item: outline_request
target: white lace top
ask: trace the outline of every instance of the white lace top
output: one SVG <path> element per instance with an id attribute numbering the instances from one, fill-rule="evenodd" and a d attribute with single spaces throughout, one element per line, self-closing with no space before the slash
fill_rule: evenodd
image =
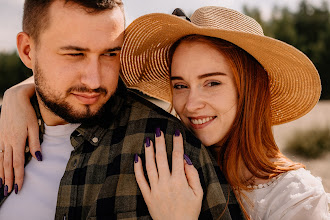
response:
<path id="1" fill-rule="evenodd" d="M 242 198 L 243 204 L 252 220 L 330 220 L 329 206 L 330 202 L 330 194 L 327 194 L 324 189 L 320 178 L 315 177 L 308 171 L 302 168 L 297 170 L 287 172 L 274 179 L 267 184 L 261 184 L 254 187 L 252 192 L 242 191 L 249 199 L 249 200 Z"/>

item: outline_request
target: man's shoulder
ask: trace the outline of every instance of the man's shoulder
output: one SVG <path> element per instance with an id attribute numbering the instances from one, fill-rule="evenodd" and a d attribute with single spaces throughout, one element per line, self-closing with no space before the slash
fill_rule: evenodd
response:
<path id="1" fill-rule="evenodd" d="M 133 91 L 129 90 L 127 96 L 127 103 L 130 109 L 130 122 L 134 121 L 141 125 L 141 126 L 146 128 L 146 133 L 154 133 L 156 128 L 159 127 L 167 137 L 167 134 L 170 139 L 176 130 L 179 130 L 182 134 L 184 138 L 185 144 L 194 146 L 200 149 L 201 143 L 184 125 L 179 119 L 155 104 L 148 100 L 144 97 L 137 93 Z"/>
<path id="2" fill-rule="evenodd" d="M 140 113 L 140 117 L 151 118 L 164 118 L 166 119 L 176 121 L 174 122 L 180 123 L 180 121 L 175 117 L 171 114 L 162 108 L 150 101 L 153 99 L 146 96 L 144 96 L 144 95 L 132 90 L 128 90 L 127 95 L 127 102 L 132 108 L 132 112 L 135 113 Z M 164 102 L 164 106 L 168 105 Z M 160 104 L 163 101 L 159 101 Z"/>

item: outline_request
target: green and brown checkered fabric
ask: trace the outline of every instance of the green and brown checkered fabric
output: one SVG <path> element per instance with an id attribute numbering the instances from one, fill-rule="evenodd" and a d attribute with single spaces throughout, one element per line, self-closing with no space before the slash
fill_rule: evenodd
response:
<path id="1" fill-rule="evenodd" d="M 209 153 L 193 135 L 187 131 L 178 119 L 131 91 L 128 91 L 120 86 L 117 93 L 113 96 L 105 106 L 105 112 L 101 119 L 92 124 L 83 124 L 72 133 L 71 142 L 74 149 L 67 164 L 66 170 L 61 180 L 59 188 L 55 220 L 102 219 L 151 219 L 149 212 L 136 182 L 133 168 L 134 162 L 134 154 L 139 154 L 144 161 L 144 138 L 149 137 L 154 141 L 155 129 L 159 126 L 164 133 L 167 145 L 168 158 L 171 158 L 172 146 L 172 137 L 176 129 L 180 129 L 184 139 L 185 153 L 190 157 L 200 176 L 204 192 L 204 197 L 200 219 L 218 219 L 222 212 L 222 219 L 242 219 L 242 213 L 231 191 L 229 205 L 226 206 L 229 187 L 215 162 Z M 4 200 L 3 190 L 0 190 L 1 204 Z M 18 206 L 15 211 L 20 211 Z"/>

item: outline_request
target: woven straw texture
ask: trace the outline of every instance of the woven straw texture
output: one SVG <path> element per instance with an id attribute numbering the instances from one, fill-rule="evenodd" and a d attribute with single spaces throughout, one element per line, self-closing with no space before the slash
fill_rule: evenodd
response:
<path id="1" fill-rule="evenodd" d="M 190 22 L 176 16 L 158 13 L 146 15 L 137 19 L 126 29 L 124 45 L 121 54 L 122 71 L 121 76 L 127 86 L 130 88 L 136 89 L 152 97 L 165 101 L 170 102 L 172 98 L 169 77 L 169 67 L 167 61 L 168 54 L 170 46 L 181 37 L 192 34 L 196 34 L 220 38 L 229 41 L 245 50 L 257 59 L 268 73 L 270 81 L 272 120 L 273 125 L 285 123 L 296 119 L 308 113 L 315 105 L 319 99 L 321 91 L 321 85 L 319 75 L 315 67 L 308 57 L 295 48 L 281 41 L 265 36 L 260 25 L 253 19 L 236 11 L 226 8 L 209 6 L 198 9 L 192 16 Z"/>

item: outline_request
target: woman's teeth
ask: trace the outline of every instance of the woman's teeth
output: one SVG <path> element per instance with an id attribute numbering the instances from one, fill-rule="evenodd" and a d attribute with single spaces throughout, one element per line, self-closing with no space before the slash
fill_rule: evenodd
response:
<path id="1" fill-rule="evenodd" d="M 215 118 L 216 117 L 205 117 L 207 118 L 199 119 L 193 119 L 189 120 L 193 123 L 192 124 L 198 125 L 203 124 Z"/>

